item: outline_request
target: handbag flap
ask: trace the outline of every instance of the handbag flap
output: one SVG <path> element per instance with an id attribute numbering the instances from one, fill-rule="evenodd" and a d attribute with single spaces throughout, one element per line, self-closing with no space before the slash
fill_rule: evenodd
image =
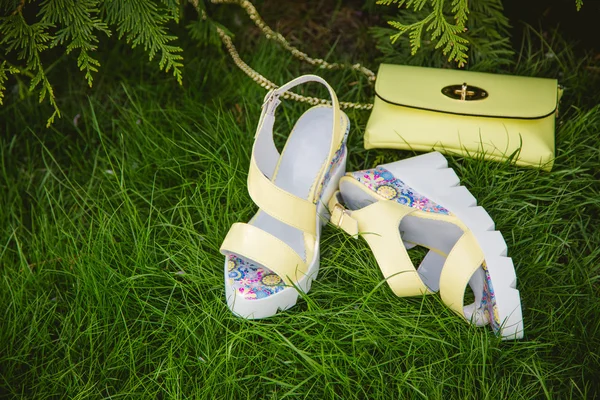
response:
<path id="1" fill-rule="evenodd" d="M 380 64 L 375 89 L 376 95 L 387 103 L 414 108 L 447 113 L 472 116 L 529 119 L 536 119 L 548 116 L 556 111 L 558 100 L 558 84 L 556 79 L 536 78 L 466 71 L 462 70 L 443 69 L 386 64 Z"/>

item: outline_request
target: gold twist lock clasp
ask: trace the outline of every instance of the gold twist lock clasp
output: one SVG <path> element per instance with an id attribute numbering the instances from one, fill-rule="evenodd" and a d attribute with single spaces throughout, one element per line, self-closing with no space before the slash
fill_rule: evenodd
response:
<path id="1" fill-rule="evenodd" d="M 448 97 L 456 100 L 465 101 L 482 100 L 488 97 L 488 92 L 478 87 L 474 86 L 468 86 L 466 82 L 461 85 L 452 85 L 444 87 L 441 91 L 444 95 Z"/>

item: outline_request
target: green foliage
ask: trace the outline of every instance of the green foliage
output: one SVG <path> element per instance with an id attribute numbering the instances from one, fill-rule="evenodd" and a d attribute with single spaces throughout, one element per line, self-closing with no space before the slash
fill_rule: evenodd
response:
<path id="1" fill-rule="evenodd" d="M 178 38 L 169 32 L 167 25 L 171 22 L 178 23 L 181 10 L 179 0 L 43 0 L 39 4 L 23 1 L 6 1 L 2 7 L 4 15 L 0 17 L 0 57 L 4 58 L 0 75 L 0 101 L 4 95 L 8 74 L 20 74 L 30 79 L 29 91 L 38 93 L 40 103 L 47 98 L 54 110 L 46 125 L 50 125 L 56 116 L 60 116 L 60 112 L 51 82 L 47 78 L 47 63 L 55 53 L 51 53 L 51 49 L 62 48 L 67 55 L 73 52 L 77 53 L 77 64 L 91 88 L 95 73 L 99 71 L 101 64 L 96 55 L 101 37 L 98 35 L 110 36 L 114 32 L 133 48 L 140 46 L 147 52 L 151 62 L 157 56 L 160 71 L 171 72 L 180 84 L 182 83 L 182 48 L 173 44 Z"/>
<path id="2" fill-rule="evenodd" d="M 503 14 L 502 0 L 479 0 L 471 3 L 471 7 L 469 19 L 466 24 L 467 28 L 465 36 L 468 40 L 470 49 L 469 56 L 471 66 L 483 70 L 491 70 L 512 64 L 514 52 L 510 40 L 510 24 L 508 18 Z"/>
<path id="3" fill-rule="evenodd" d="M 19 72 L 18 68 L 12 67 L 14 66 L 7 65 L 6 61 L 3 61 L 0 65 L 0 87 L 3 87 L 7 79 L 9 74 L 15 74 Z M 0 105 L 3 105 L 3 99 L 4 95 L 3 91 L 0 91 Z"/>
<path id="4" fill-rule="evenodd" d="M 561 101 L 556 140 L 557 159 L 552 173 L 463 157 L 449 157 L 449 164 L 504 233 L 509 252 L 515 263 L 524 312 L 526 339 L 501 343 L 488 327 L 474 327 L 445 307 L 438 295 L 400 299 L 390 290 L 364 240 L 354 240 L 330 225 L 324 227 L 321 248 L 322 269 L 310 292 L 291 309 L 267 320 L 247 321 L 233 316 L 226 306 L 223 287 L 223 259 L 218 250 L 232 223 L 249 220 L 257 210 L 245 188 L 252 143 L 264 90 L 234 68 L 228 58 L 214 51 L 195 52 L 186 58 L 186 67 L 198 72 L 184 76 L 191 89 L 177 93 L 156 67 L 141 75 L 124 73 L 146 56 L 137 53 L 125 64 L 119 51 L 101 58 L 103 83 L 98 80 L 87 98 L 77 91 L 82 77 L 64 74 L 66 93 L 60 103 L 65 115 L 44 136 L 40 116 L 44 114 L 33 97 L 14 107 L 0 107 L 0 310 L 0 397 L 19 399 L 303 399 L 599 399 L 600 297 L 600 178 L 600 107 L 599 74 L 585 68 L 594 58 L 576 58 L 572 46 L 551 36 L 532 34 L 524 39 L 516 71 L 531 76 L 559 76 L 569 89 Z M 407 151 L 363 149 L 363 132 L 369 113 L 349 111 L 352 127 L 348 140 L 348 171 L 358 170 L 417 155 Z M 277 83 L 306 72 L 306 67 L 263 39 L 243 56 Z M 364 100 L 354 73 L 324 72 L 342 101 Z M 282 146 L 295 121 L 308 106 L 287 101 L 278 108 L 277 139 Z M 65 117 L 81 114 L 76 125 Z M 577 100 L 585 92 L 593 98 Z"/>
<path id="5" fill-rule="evenodd" d="M 54 35 L 52 46 L 65 45 L 67 54 L 78 48 L 79 52 L 77 60 L 78 67 L 85 72 L 85 78 L 91 88 L 93 79 L 92 72 L 98 72 L 99 61 L 93 58 L 90 53 L 96 51 L 98 40 L 95 31 L 111 34 L 107 24 L 98 17 L 98 1 L 92 0 L 81 0 L 77 1 L 65 0 L 47 0 L 42 3 L 40 13 L 42 20 L 50 26 L 57 26 L 61 27 Z"/>
<path id="6" fill-rule="evenodd" d="M 24 60 L 26 64 L 23 70 L 31 73 L 31 82 L 28 90 L 33 91 L 40 86 L 39 93 L 39 101 L 41 102 L 48 96 L 50 104 L 54 107 L 54 111 L 48 120 L 48 125 L 54 121 L 55 116 L 60 116 L 60 112 L 56 103 L 54 91 L 45 73 L 40 56 L 42 52 L 50 48 L 52 45 L 53 36 L 47 31 L 51 26 L 50 24 L 42 21 L 31 24 L 27 23 L 20 11 L 0 20 L 0 32 L 2 35 L 0 45 L 6 46 L 5 53 L 16 52 L 18 60 Z M 0 92 L 4 92 L 5 88 L 2 84 L 0 87 Z"/>
<path id="7" fill-rule="evenodd" d="M 168 33 L 165 27 L 166 23 L 172 20 L 178 23 L 178 0 L 164 2 L 167 9 L 166 15 L 164 9 L 151 1 L 143 0 L 131 0 L 126 2 L 118 0 L 105 0 L 104 9 L 108 23 L 117 25 L 117 31 L 120 39 L 124 37 L 127 43 L 131 43 L 132 49 L 141 44 L 149 54 L 150 62 L 160 52 L 159 68 L 168 72 L 173 69 L 173 74 L 181 85 L 182 81 L 181 66 L 182 56 L 178 53 L 182 52 L 182 48 L 169 44 L 178 38 Z"/>
<path id="8" fill-rule="evenodd" d="M 464 63 L 468 58 L 470 70 L 494 70 L 512 63 L 514 53 L 510 41 L 510 25 L 508 19 L 504 14 L 501 0 L 481 0 L 470 2 L 468 10 L 465 3 L 460 4 L 462 9 L 458 8 L 459 2 L 452 2 L 449 12 L 454 13 L 456 24 L 449 23 L 444 13 L 433 14 L 427 6 L 427 1 L 410 2 L 411 9 L 401 9 L 389 24 L 395 28 L 374 27 L 371 31 L 377 40 L 377 47 L 383 54 L 381 61 L 438 67 L 457 62 L 461 65 L 457 58 L 459 54 Z M 408 27 L 415 27 L 404 31 L 397 29 L 401 25 Z M 453 26 L 448 32 L 438 35 L 449 26 Z M 443 0 L 435 3 L 442 6 Z M 436 22 L 437 18 L 445 22 Z M 457 26 L 463 27 L 460 31 Z"/>
<path id="9" fill-rule="evenodd" d="M 411 55 L 415 56 L 422 47 L 440 49 L 449 62 L 457 63 L 462 68 L 470 59 L 472 64 L 484 62 L 483 69 L 509 64 L 512 53 L 508 30 L 510 26 L 508 20 L 504 15 L 501 0 L 476 0 L 469 2 L 465 0 L 377 0 L 376 4 L 389 6 L 395 4 L 402 10 L 395 19 L 388 21 L 393 30 L 378 28 L 373 29 L 376 37 L 389 39 L 392 45 L 397 43 L 408 46 Z M 402 49 L 387 46 L 380 41 L 381 49 L 388 57 L 399 51 L 402 55 Z M 436 65 L 442 64 L 432 51 L 428 51 L 419 59 L 420 63 L 433 56 Z M 583 0 L 576 0 L 577 11 L 583 6 Z M 407 42 L 400 41 L 407 37 Z"/>
<path id="10" fill-rule="evenodd" d="M 99 49 L 107 38 L 114 35 L 134 48 L 141 47 L 148 55 L 149 62 L 158 59 L 158 69 L 172 74 L 181 85 L 183 64 L 182 48 L 175 43 L 179 40 L 169 25 L 180 23 L 183 7 L 179 0 L 2 0 L 0 4 L 0 105 L 12 75 L 18 81 L 19 95 L 36 94 L 40 102 L 47 100 L 54 110 L 47 122 L 48 127 L 60 113 L 53 85 L 47 75 L 50 68 L 69 56 L 75 56 L 77 65 L 89 86 L 93 86 L 94 76 L 101 68 Z M 390 27 L 373 28 L 372 32 L 379 40 L 378 47 L 385 61 L 434 66 L 445 65 L 449 62 L 464 66 L 468 59 L 471 69 L 489 70 L 511 63 L 513 54 L 509 40 L 509 22 L 503 14 L 501 0 L 378 0 L 377 4 L 398 6 L 400 13 L 389 23 Z M 191 38 L 202 44 L 219 44 L 219 38 L 214 27 L 219 26 L 225 31 L 229 31 L 206 15 L 206 8 L 202 0 L 188 0 L 202 17 L 185 23 Z M 583 6 L 583 0 L 576 0 L 577 10 Z"/>
<path id="11" fill-rule="evenodd" d="M 199 2 L 197 6 L 194 4 L 195 7 L 197 7 L 197 11 L 202 17 L 186 25 L 186 28 L 191 38 L 201 45 L 212 45 L 219 49 L 222 43 L 216 28 L 218 27 L 231 36 L 234 36 L 227 28 L 211 18 L 207 15 L 205 7 L 203 3 Z"/>
<path id="12" fill-rule="evenodd" d="M 399 31 L 390 37 L 393 44 L 403 35 L 407 33 L 410 39 L 411 54 L 415 54 L 421 46 L 423 31 L 428 32 L 431 40 L 436 42 L 435 49 L 442 48 L 442 52 L 451 60 L 457 62 L 459 66 L 463 66 L 467 61 L 468 40 L 462 36 L 466 29 L 465 25 L 469 11 L 467 0 L 453 0 L 449 2 L 442 0 L 429 0 L 431 8 L 427 8 L 427 13 L 423 18 L 411 23 L 403 23 L 399 21 L 388 21 L 390 25 Z M 407 10 L 411 9 L 416 13 L 423 11 L 428 2 L 427 0 L 379 0 L 376 4 L 388 5 L 395 4 L 399 7 L 405 6 Z M 446 14 L 448 7 L 453 17 L 454 22 L 449 22 Z"/>

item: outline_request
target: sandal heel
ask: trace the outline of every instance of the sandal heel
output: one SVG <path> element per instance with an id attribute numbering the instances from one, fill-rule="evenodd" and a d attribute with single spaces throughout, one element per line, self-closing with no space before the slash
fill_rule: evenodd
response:
<path id="1" fill-rule="evenodd" d="M 486 265 L 489 272 L 495 279 L 494 284 L 500 288 L 505 287 L 515 289 L 516 287 L 517 279 L 512 258 L 504 256 L 499 256 L 495 257 L 489 257 L 486 261 Z"/>
<path id="2" fill-rule="evenodd" d="M 524 329 L 522 311 L 520 301 L 520 294 L 518 290 L 513 288 L 507 288 L 497 291 L 496 297 L 503 300 L 497 302 L 498 312 L 502 319 L 501 331 L 501 336 L 504 340 L 509 339 L 522 339 L 524 334 Z"/>
<path id="3" fill-rule="evenodd" d="M 495 331 L 497 331 L 504 340 L 509 339 L 519 339 L 523 337 L 524 331 L 520 295 L 519 291 L 516 289 L 517 279 L 515 270 L 512 258 L 503 256 L 490 257 L 486 257 L 486 273 L 492 283 L 493 287 L 494 304 L 496 315 L 493 309 L 489 309 L 490 321 Z"/>
<path id="4" fill-rule="evenodd" d="M 495 229 L 495 223 L 484 208 L 480 206 L 474 207 L 456 208 L 451 210 L 462 222 L 474 232 L 481 231 L 490 231 Z"/>
<path id="5" fill-rule="evenodd" d="M 388 166 L 397 165 L 403 168 L 433 169 L 447 168 L 448 164 L 446 159 L 441 153 L 437 152 L 431 152 L 392 163 L 382 165 L 383 168 L 389 169 Z"/>
<path id="6" fill-rule="evenodd" d="M 439 196 L 440 203 L 450 210 L 457 208 L 469 208 L 477 206 L 477 200 L 465 186 L 457 186 L 448 189 Z"/>
<path id="7" fill-rule="evenodd" d="M 507 253 L 507 246 L 503 236 L 500 231 L 485 231 L 483 232 L 474 232 L 475 236 L 487 260 L 487 257 L 503 256 L 506 257 Z"/>

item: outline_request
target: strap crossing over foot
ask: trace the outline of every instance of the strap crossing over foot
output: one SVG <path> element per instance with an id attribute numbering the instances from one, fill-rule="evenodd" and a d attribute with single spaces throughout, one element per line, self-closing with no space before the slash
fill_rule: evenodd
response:
<path id="1" fill-rule="evenodd" d="M 400 297 L 415 296 L 432 293 L 423 282 L 415 268 L 402 242 L 398 228 L 402 219 L 416 210 L 391 201 L 380 201 L 355 211 L 348 210 L 341 205 L 338 191 L 329 202 L 329 208 L 331 212 L 331 223 L 342 229 L 347 233 L 356 238 L 359 234 L 367 241 L 388 284 L 394 293 Z"/>

